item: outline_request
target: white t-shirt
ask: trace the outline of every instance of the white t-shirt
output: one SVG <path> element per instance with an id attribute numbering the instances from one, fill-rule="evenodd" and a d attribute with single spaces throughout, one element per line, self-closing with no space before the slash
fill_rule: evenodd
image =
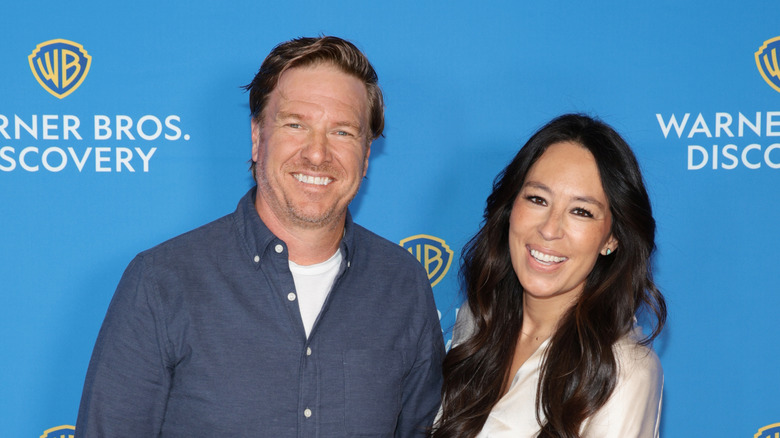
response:
<path id="1" fill-rule="evenodd" d="M 623 337 L 613 346 L 618 364 L 617 385 L 606 404 L 583 422 L 580 430 L 582 438 L 659 438 L 659 431 L 663 384 L 664 380 L 660 361 L 652 349 L 637 343 L 643 334 L 637 325 L 633 332 Z M 518 370 L 508 391 L 493 408 L 477 438 L 533 438 L 539 433 L 540 427 L 535 414 L 535 406 L 540 367 L 550 339 L 543 342 Z M 471 320 L 467 307 L 463 307 L 459 313 L 454 346 L 471 335 Z M 539 418 L 544 422 L 544 416 L 540 413 Z M 463 330 L 467 333 L 456 333 Z"/>
<path id="2" fill-rule="evenodd" d="M 308 337 L 315 322 L 330 291 L 342 261 L 343 257 L 339 249 L 335 254 L 325 261 L 314 265 L 299 265 L 289 260 L 289 266 L 293 277 L 298 299 L 298 304 L 306 335 Z"/>

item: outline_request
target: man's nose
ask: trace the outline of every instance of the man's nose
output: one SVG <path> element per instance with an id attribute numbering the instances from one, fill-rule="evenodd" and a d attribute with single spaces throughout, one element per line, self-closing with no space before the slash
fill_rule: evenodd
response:
<path id="1" fill-rule="evenodd" d="M 314 131 L 307 137 L 307 142 L 301 153 L 302 157 L 304 158 L 314 165 L 319 165 L 329 160 L 330 150 L 330 146 L 326 132 Z"/>

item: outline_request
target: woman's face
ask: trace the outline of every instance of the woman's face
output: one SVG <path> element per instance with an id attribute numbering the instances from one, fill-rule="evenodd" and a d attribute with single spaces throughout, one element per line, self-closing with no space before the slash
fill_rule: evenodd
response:
<path id="1" fill-rule="evenodd" d="M 614 252 L 618 244 L 611 235 L 611 217 L 608 201 L 603 189 L 595 159 L 589 151 L 576 143 L 563 142 L 551 145 L 530 169 L 512 208 L 509 231 L 509 248 L 514 271 L 523 287 L 525 296 L 530 299 L 552 299 L 573 302 L 582 291 L 587 277 L 593 268 L 600 253 L 605 254 L 608 248 Z"/>

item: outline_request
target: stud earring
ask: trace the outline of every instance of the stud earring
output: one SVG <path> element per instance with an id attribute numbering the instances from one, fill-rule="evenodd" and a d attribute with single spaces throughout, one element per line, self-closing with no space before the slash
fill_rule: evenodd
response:
<path id="1" fill-rule="evenodd" d="M 611 254 L 612 252 L 613 251 L 609 248 L 607 248 L 605 256 L 606 254 L 607 256 Z"/>

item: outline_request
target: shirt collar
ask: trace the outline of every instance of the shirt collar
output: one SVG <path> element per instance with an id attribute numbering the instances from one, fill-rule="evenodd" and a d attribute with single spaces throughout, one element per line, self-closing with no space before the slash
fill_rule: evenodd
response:
<path id="1" fill-rule="evenodd" d="M 257 187 L 255 186 L 246 193 L 241 199 L 234 214 L 236 226 L 245 250 L 249 258 L 262 257 L 269 245 L 280 241 L 268 228 L 263 222 L 257 212 L 254 204 Z M 345 259 L 350 265 L 354 254 L 355 240 L 355 227 L 351 214 L 348 209 L 346 216 L 344 235 L 340 245 Z"/>

